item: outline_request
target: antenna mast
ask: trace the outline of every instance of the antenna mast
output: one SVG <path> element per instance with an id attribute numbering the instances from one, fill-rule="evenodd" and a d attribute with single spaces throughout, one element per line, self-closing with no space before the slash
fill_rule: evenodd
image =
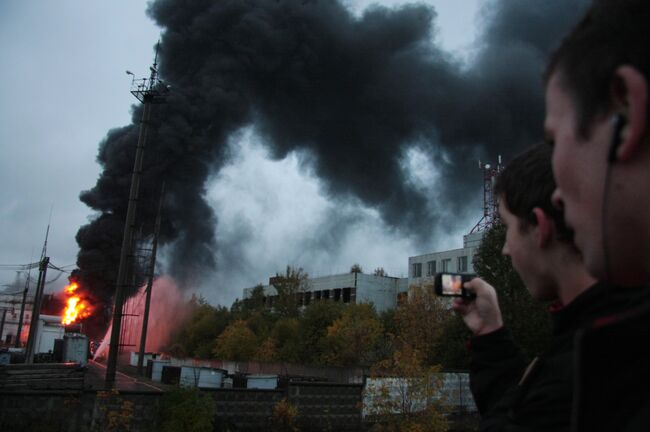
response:
<path id="1" fill-rule="evenodd" d="M 487 230 L 499 219 L 498 208 L 498 200 L 494 193 L 494 185 L 499 174 L 503 169 L 501 157 L 499 154 L 497 165 L 493 166 L 489 164 L 484 164 L 479 160 L 479 169 L 483 170 L 483 215 L 470 232 L 470 234 Z"/>

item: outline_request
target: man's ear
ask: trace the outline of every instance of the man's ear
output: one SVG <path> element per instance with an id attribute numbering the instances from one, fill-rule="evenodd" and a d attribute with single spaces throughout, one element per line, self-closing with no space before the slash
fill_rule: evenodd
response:
<path id="1" fill-rule="evenodd" d="M 634 156 L 639 149 L 647 132 L 647 114 L 648 92 L 648 82 L 643 75 L 636 68 L 626 65 L 618 67 L 614 74 L 615 78 L 612 85 L 612 97 L 621 115 L 625 116 L 626 124 L 622 131 L 620 139 L 620 144 L 616 152 L 616 160 L 624 162 Z"/>
<path id="2" fill-rule="evenodd" d="M 544 248 L 550 244 L 551 244 L 555 235 L 555 225 L 553 220 L 539 207 L 535 207 L 532 211 L 538 225 L 535 228 L 535 240 L 539 248 Z"/>

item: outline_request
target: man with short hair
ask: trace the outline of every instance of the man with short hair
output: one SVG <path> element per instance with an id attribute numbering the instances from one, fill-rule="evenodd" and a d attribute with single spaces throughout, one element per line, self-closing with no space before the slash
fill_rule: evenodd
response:
<path id="1" fill-rule="evenodd" d="M 553 201 L 564 209 L 566 221 L 575 231 L 575 243 L 583 255 L 587 269 L 613 291 L 637 297 L 635 306 L 622 313 L 611 311 L 593 322 L 579 336 L 577 343 L 577 376 L 574 430 L 650 430 L 650 273 L 650 131 L 648 127 L 650 115 L 650 2 L 643 0 L 596 0 L 586 16 L 566 38 L 552 57 L 546 73 L 546 136 L 553 149 L 553 167 L 557 185 Z"/>
<path id="2" fill-rule="evenodd" d="M 625 309 L 633 303 L 629 297 L 615 295 L 603 285 L 596 284 L 585 268 L 580 255 L 573 245 L 571 231 L 565 226 L 562 213 L 552 206 L 551 197 L 555 187 L 551 165 L 551 149 L 545 145 L 537 145 L 513 159 L 500 175 L 495 186 L 495 193 L 499 198 L 499 210 L 501 221 L 506 225 L 506 239 L 501 253 L 511 257 L 513 266 L 533 298 L 540 301 L 555 301 L 551 314 L 553 336 L 550 349 L 527 366 L 503 324 L 494 288 L 477 277 L 464 286 L 478 295 L 475 300 L 456 300 L 453 306 L 474 334 L 471 343 L 472 366 L 470 380 L 473 393 L 481 415 L 481 431 L 514 430 L 569 430 L 572 404 L 573 372 L 573 340 L 577 330 L 607 311 Z"/>

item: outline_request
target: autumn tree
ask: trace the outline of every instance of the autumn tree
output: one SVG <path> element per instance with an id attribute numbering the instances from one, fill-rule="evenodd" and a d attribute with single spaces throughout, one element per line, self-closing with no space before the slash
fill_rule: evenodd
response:
<path id="1" fill-rule="evenodd" d="M 265 338 L 256 351 L 253 356 L 254 360 L 262 362 L 275 362 L 280 360 L 275 341 L 271 336 Z"/>
<path id="2" fill-rule="evenodd" d="M 444 414 L 447 410 L 445 401 L 442 397 L 442 390 L 444 383 L 439 366 L 427 366 L 423 356 L 416 348 L 401 340 L 398 348 L 390 357 L 374 365 L 372 371 L 373 379 L 367 384 L 366 391 L 369 395 L 370 402 L 368 408 L 370 418 L 377 424 L 375 430 L 386 432 L 412 431 L 425 432 L 444 432 L 448 430 L 448 423 Z"/>
<path id="3" fill-rule="evenodd" d="M 215 348 L 213 350 L 213 354 L 218 358 L 226 360 L 241 361 L 247 361 L 253 357 L 258 347 L 259 339 L 247 325 L 245 321 L 238 320 L 233 322 L 221 333 L 217 339 Z"/>
<path id="4" fill-rule="evenodd" d="M 550 321 L 543 305 L 533 300 L 519 276 L 513 268 L 510 258 L 502 255 L 501 251 L 505 242 L 506 228 L 502 223 L 496 223 L 485 234 L 474 260 L 474 266 L 477 274 L 493 286 L 497 292 L 504 323 L 511 331 L 515 340 L 524 352 L 530 356 L 534 356 L 544 351 L 550 342 Z"/>
<path id="5" fill-rule="evenodd" d="M 345 307 L 341 316 L 328 327 L 324 342 L 327 349 L 324 360 L 329 364 L 341 366 L 356 365 L 369 365 L 377 360 L 377 350 L 383 331 L 381 323 L 373 306 L 369 304 L 350 304 Z"/>
<path id="6" fill-rule="evenodd" d="M 425 364 L 432 364 L 436 363 L 437 352 L 442 349 L 439 345 L 443 332 L 444 324 L 452 315 L 448 300 L 438 297 L 434 294 L 432 285 L 422 284 L 411 286 L 409 297 L 408 301 L 397 307 L 394 318 L 396 333 L 402 343 L 406 344 L 419 352 Z"/>

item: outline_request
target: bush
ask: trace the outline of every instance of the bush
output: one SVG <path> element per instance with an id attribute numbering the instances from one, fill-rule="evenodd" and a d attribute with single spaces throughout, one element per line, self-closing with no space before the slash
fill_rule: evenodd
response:
<path id="1" fill-rule="evenodd" d="M 274 432 L 298 432 L 299 430 L 296 425 L 296 420 L 298 415 L 298 411 L 296 407 L 287 401 L 287 399 L 283 399 L 274 406 L 270 423 L 270 430 Z"/>
<path id="2" fill-rule="evenodd" d="M 215 411 L 215 404 L 210 396 L 195 389 L 186 389 L 178 387 L 168 392 L 162 397 L 160 411 L 160 430 L 163 432 L 174 432 L 178 431 L 195 432 L 212 432 L 214 423 Z"/>

